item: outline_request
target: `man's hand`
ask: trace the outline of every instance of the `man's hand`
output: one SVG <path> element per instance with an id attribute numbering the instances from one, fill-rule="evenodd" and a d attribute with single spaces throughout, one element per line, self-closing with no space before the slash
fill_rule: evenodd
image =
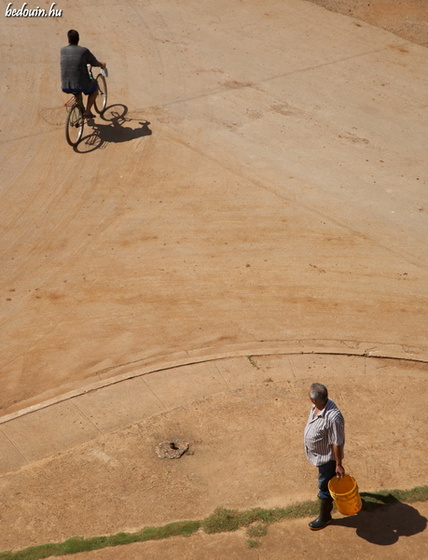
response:
<path id="1" fill-rule="evenodd" d="M 343 451 L 343 445 L 341 446 L 337 446 L 333 444 L 332 447 L 333 452 L 336 463 L 336 470 L 335 468 L 336 475 L 339 479 L 343 477 L 345 473 L 345 470 L 342 465 Z"/>
<path id="2" fill-rule="evenodd" d="M 345 470 L 343 466 L 341 465 L 336 465 L 336 475 L 338 479 L 342 478 L 345 474 Z"/>

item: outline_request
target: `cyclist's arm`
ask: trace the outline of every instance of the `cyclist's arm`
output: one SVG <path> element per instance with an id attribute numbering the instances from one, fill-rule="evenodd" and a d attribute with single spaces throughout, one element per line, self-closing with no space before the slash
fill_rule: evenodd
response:
<path id="1" fill-rule="evenodd" d="M 95 56 L 94 56 L 88 48 L 86 55 L 86 63 L 92 66 L 97 67 L 105 68 L 106 64 L 105 62 L 101 62 L 97 60 Z"/>

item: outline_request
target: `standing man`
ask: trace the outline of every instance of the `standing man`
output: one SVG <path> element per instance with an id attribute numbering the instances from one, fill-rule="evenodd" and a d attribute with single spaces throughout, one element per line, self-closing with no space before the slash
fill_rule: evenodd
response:
<path id="1" fill-rule="evenodd" d="M 328 398 L 328 392 L 326 387 L 319 383 L 315 383 L 310 386 L 309 396 L 313 405 L 310 412 L 307 424 L 304 431 L 304 442 L 306 455 L 309 461 L 318 468 L 318 481 L 320 504 L 320 514 L 315 520 L 309 523 L 309 527 L 313 530 L 323 529 L 332 520 L 331 513 L 333 506 L 333 500 L 328 489 L 328 481 L 335 476 L 342 478 L 345 473 L 342 463 L 345 439 L 344 428 L 344 419 L 340 411 L 334 402 Z"/>
<path id="2" fill-rule="evenodd" d="M 97 82 L 89 76 L 87 65 L 98 67 L 105 68 L 106 62 L 99 62 L 91 52 L 85 47 L 78 46 L 79 40 L 79 33 L 75 30 L 69 30 L 67 34 L 69 44 L 61 49 L 60 54 L 61 76 L 62 91 L 66 93 L 77 93 L 81 92 L 88 96 L 86 110 L 84 116 L 91 119 L 94 115 L 90 112 L 96 98 L 98 89 Z"/>

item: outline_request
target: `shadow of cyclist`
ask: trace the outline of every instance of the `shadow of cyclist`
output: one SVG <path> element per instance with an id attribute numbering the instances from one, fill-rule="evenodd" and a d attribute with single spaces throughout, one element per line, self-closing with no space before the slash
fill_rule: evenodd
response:
<path id="1" fill-rule="evenodd" d="M 427 519 L 421 515 L 416 509 L 407 504 L 401 502 L 391 495 L 383 496 L 379 494 L 365 493 L 360 493 L 363 500 L 363 507 L 358 515 L 348 517 L 334 520 L 334 524 L 340 526 L 355 528 L 358 536 L 374 544 L 381 545 L 391 545 L 396 543 L 400 537 L 411 536 L 424 531 L 427 526 Z M 378 500 L 378 502 L 366 501 L 364 497 Z"/>
<path id="2" fill-rule="evenodd" d="M 101 117 L 107 124 L 95 122 L 94 118 L 87 122 L 92 128 L 92 132 L 88 135 L 84 136 L 81 141 L 74 150 L 80 153 L 86 153 L 91 152 L 97 149 L 105 148 L 108 143 L 118 143 L 131 141 L 152 134 L 149 121 L 141 121 L 126 117 L 128 110 L 126 106 L 119 104 L 108 107 L 104 112 Z M 134 121 L 138 121 L 138 126 L 134 126 Z"/>

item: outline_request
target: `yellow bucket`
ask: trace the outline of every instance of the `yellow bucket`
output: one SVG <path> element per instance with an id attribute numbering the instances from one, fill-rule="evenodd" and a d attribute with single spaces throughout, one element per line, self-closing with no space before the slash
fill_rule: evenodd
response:
<path id="1" fill-rule="evenodd" d="M 345 474 L 341 479 L 337 478 L 336 476 L 329 481 L 328 486 L 331 495 L 335 502 L 339 512 L 345 515 L 353 515 L 358 513 L 362 509 L 362 504 L 358 489 L 357 481 L 351 476 Z"/>

